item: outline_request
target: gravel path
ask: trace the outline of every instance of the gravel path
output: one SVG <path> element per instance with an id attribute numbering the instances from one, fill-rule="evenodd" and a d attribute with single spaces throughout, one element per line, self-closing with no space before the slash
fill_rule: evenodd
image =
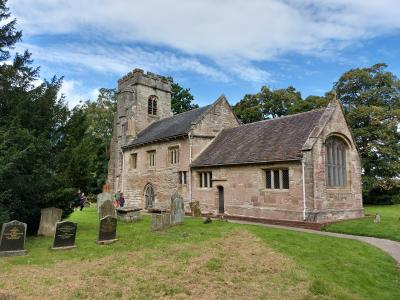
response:
<path id="1" fill-rule="evenodd" d="M 393 241 L 385 239 L 371 237 L 359 236 L 329 232 L 313 230 L 309 229 L 298 228 L 285 226 L 266 224 L 262 224 L 250 222 L 229 220 L 229 222 L 239 223 L 244 224 L 249 224 L 262 226 L 289 230 L 321 235 L 349 239 L 356 240 L 368 243 L 379 248 L 384 251 L 390 255 L 400 264 L 400 242 Z"/>

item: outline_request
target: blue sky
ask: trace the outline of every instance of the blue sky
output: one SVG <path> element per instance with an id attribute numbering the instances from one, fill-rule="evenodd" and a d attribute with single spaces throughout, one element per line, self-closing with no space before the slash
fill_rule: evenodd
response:
<path id="1" fill-rule="evenodd" d="M 240 100 L 244 94 L 257 92 L 263 84 L 275 89 L 293 86 L 301 92 L 303 97 L 310 95 L 322 95 L 329 90 L 342 73 L 352 68 L 364 67 L 381 62 L 389 64 L 388 70 L 400 77 L 400 3 L 396 0 L 365 1 L 361 0 L 306 0 L 302 1 L 280 0 L 201 0 L 157 0 L 137 1 L 115 0 L 9 0 L 12 15 L 17 18 L 18 26 L 23 32 L 23 41 L 16 47 L 17 52 L 26 49 L 32 52 L 35 64 L 40 65 L 42 77 L 65 76 L 62 90 L 71 108 L 81 100 L 94 99 L 99 87 L 115 87 L 118 79 L 136 67 L 173 78 L 183 86 L 191 89 L 197 103 L 201 105 L 208 104 L 224 93 L 232 105 Z"/>

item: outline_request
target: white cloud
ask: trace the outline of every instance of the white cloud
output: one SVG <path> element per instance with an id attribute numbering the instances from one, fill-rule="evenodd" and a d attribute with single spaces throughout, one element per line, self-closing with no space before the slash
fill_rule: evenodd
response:
<path id="1" fill-rule="evenodd" d="M 400 29 L 398 0 L 367 1 L 363 0 L 307 0 L 303 1 L 277 0 L 223 0 L 219 1 L 209 0 L 198 1 L 184 0 L 149 0 L 145 1 L 101 0 L 94 2 L 90 0 L 17 0 L 9 3 L 27 35 L 71 33 L 82 34 L 86 32 L 104 39 L 116 41 L 135 41 L 172 47 L 191 54 L 204 55 L 218 59 L 219 57 L 236 56 L 249 60 L 269 59 L 283 53 L 293 51 L 305 53 L 315 53 L 357 40 Z"/>
<path id="2" fill-rule="evenodd" d="M 77 105 L 81 102 L 88 100 L 93 100 L 97 99 L 98 93 L 98 89 L 93 89 L 89 91 L 83 92 L 83 85 L 80 81 L 70 80 L 64 80 L 58 96 L 64 95 L 68 104 L 69 108 L 71 108 L 71 109 Z"/>
<path id="3" fill-rule="evenodd" d="M 84 47 L 80 44 L 72 44 L 65 46 L 53 46 L 43 47 L 35 45 L 25 44 L 19 44 L 17 50 L 21 52 L 27 49 L 32 52 L 35 59 L 52 63 L 73 65 L 79 67 L 83 67 L 100 72 L 114 73 L 120 75 L 125 73 L 131 70 L 133 66 L 156 72 L 167 73 L 173 71 L 188 71 L 212 78 L 212 79 L 225 82 L 229 80 L 228 75 L 217 69 L 206 65 L 194 58 L 182 56 L 179 57 L 175 54 L 171 52 L 151 51 L 147 51 L 139 47 L 134 47 L 116 46 L 94 43 Z"/>

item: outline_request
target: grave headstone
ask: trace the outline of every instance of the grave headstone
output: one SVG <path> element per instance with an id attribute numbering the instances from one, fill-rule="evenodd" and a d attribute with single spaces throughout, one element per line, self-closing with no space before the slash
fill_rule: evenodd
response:
<path id="1" fill-rule="evenodd" d="M 77 229 L 77 223 L 72 222 L 68 221 L 63 221 L 65 222 L 59 222 L 56 224 L 56 228 L 53 243 L 52 250 L 76 248 L 75 241 Z"/>
<path id="2" fill-rule="evenodd" d="M 152 231 L 162 230 L 163 228 L 163 215 L 160 213 L 152 213 L 152 217 L 151 228 Z"/>
<path id="3" fill-rule="evenodd" d="M 184 202 L 182 197 L 177 193 L 175 193 L 171 198 L 171 221 L 172 225 L 181 224 L 183 225 L 185 212 L 184 211 Z"/>
<path id="4" fill-rule="evenodd" d="M 195 201 L 190 203 L 190 207 L 192 212 L 192 216 L 197 217 L 201 217 L 202 215 L 200 208 L 200 206 L 199 201 Z"/>
<path id="5" fill-rule="evenodd" d="M 374 223 L 379 224 L 381 222 L 381 218 L 379 214 L 376 214 L 374 219 Z"/>
<path id="6" fill-rule="evenodd" d="M 46 208 L 41 210 L 41 218 L 39 227 L 37 235 L 49 236 L 53 236 L 55 231 L 55 227 L 56 223 L 60 221 L 63 212 L 61 209 L 53 207 L 49 207 L 51 208 Z"/>
<path id="7" fill-rule="evenodd" d="M 111 200 L 107 200 L 100 206 L 99 217 L 101 219 L 102 219 L 107 216 L 111 216 L 114 218 L 116 218 L 117 217 L 116 210 Z"/>
<path id="8" fill-rule="evenodd" d="M 23 223 L 15 220 L 10 222 L 2 224 L 2 229 L 0 237 L 0 256 L 13 256 L 24 255 L 26 254 L 25 245 L 26 231 L 27 227 L 26 223 Z"/>
<path id="9" fill-rule="evenodd" d="M 99 232 L 98 243 L 101 244 L 109 244 L 114 242 L 117 241 L 116 236 L 117 219 L 111 216 L 106 216 L 100 220 Z"/>
<path id="10" fill-rule="evenodd" d="M 160 214 L 162 215 L 162 224 L 163 228 L 161 229 L 163 229 L 167 228 L 171 226 L 171 213 L 167 213 L 168 212 Z"/>
<path id="11" fill-rule="evenodd" d="M 112 194 L 108 192 L 103 192 L 97 195 L 97 210 L 99 213 L 100 209 L 100 208 L 104 202 L 109 200 L 110 201 L 112 202 Z"/>

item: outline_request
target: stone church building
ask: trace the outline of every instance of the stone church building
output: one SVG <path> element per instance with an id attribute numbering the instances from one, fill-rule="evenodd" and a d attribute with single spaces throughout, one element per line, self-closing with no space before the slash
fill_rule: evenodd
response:
<path id="1" fill-rule="evenodd" d="M 190 203 L 198 200 L 202 213 L 245 218 L 299 221 L 324 222 L 363 216 L 360 160 L 353 137 L 346 123 L 340 104 L 335 99 L 325 108 L 279 118 L 242 125 L 235 116 L 226 98 L 222 96 L 210 105 L 175 115 L 171 112 L 171 86 L 169 81 L 162 76 L 136 69 L 118 81 L 117 105 L 109 166 L 108 182 L 115 191 L 122 191 L 125 195 L 127 204 L 144 208 L 169 208 L 172 195 L 177 192 L 184 198 L 186 211 L 190 212 Z"/>

